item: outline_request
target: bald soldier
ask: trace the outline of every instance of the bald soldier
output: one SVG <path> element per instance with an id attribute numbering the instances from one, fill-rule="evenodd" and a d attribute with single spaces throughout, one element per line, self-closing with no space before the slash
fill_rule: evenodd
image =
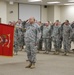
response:
<path id="1" fill-rule="evenodd" d="M 39 26 L 36 22 L 35 24 L 35 19 L 36 18 L 33 17 L 29 18 L 28 22 L 29 20 L 29 22 L 26 27 L 25 39 L 25 43 L 27 52 L 27 56 L 29 61 L 29 65 L 25 67 L 27 68 L 31 68 L 31 69 L 35 68 L 36 58 L 36 54 L 37 46 L 39 39 L 39 35 L 38 37 L 40 30 Z"/>

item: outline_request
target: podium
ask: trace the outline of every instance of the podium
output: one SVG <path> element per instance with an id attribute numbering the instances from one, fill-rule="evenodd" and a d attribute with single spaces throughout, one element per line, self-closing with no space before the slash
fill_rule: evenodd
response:
<path id="1" fill-rule="evenodd" d="M 5 24 L 1 24 L 0 22 L 0 56 L 13 56 L 13 47 L 14 39 L 13 41 L 14 35 L 14 26 L 12 26 Z"/>

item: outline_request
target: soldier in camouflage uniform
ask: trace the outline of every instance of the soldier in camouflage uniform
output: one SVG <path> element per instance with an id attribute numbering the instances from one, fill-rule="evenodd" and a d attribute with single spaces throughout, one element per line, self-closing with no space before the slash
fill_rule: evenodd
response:
<path id="1" fill-rule="evenodd" d="M 19 49 L 22 50 L 23 44 L 23 38 L 22 25 L 22 21 L 19 19 L 16 25 L 18 32 L 18 41 Z"/>
<path id="2" fill-rule="evenodd" d="M 19 49 L 18 46 L 18 31 L 15 25 L 14 37 L 14 54 L 15 52 L 17 56 L 17 54 Z"/>
<path id="3" fill-rule="evenodd" d="M 74 20 L 72 24 L 71 23 L 72 31 L 72 41 L 74 45 Z M 72 50 L 74 53 L 74 46 Z"/>
<path id="4" fill-rule="evenodd" d="M 25 40 L 26 47 L 27 55 L 28 59 L 30 63 L 27 67 L 26 65 L 26 68 L 35 68 L 36 58 L 36 54 L 37 46 L 39 39 L 39 26 L 36 22 L 35 24 L 35 20 L 34 17 L 31 17 L 29 20 L 29 22 L 26 27 Z"/>
<path id="5" fill-rule="evenodd" d="M 45 54 L 48 54 L 51 50 L 51 27 L 48 22 L 46 23 L 45 24 L 45 25 L 43 29 L 43 40 L 45 48 Z"/>
<path id="6" fill-rule="evenodd" d="M 23 46 L 25 46 L 25 38 L 24 40 L 25 36 L 26 28 L 26 24 L 28 20 L 24 21 L 22 23 L 22 29 L 23 37 L 22 35 L 23 39 Z"/>
<path id="7" fill-rule="evenodd" d="M 64 55 L 68 55 L 66 54 L 70 51 L 71 45 L 71 41 L 72 33 L 72 29 L 68 20 L 66 20 L 63 26 L 63 43 L 64 51 Z"/>
<path id="8" fill-rule="evenodd" d="M 60 50 L 60 24 L 58 20 L 54 23 L 52 35 L 52 40 L 54 44 L 54 48 L 55 50 L 54 54 L 59 54 Z"/>

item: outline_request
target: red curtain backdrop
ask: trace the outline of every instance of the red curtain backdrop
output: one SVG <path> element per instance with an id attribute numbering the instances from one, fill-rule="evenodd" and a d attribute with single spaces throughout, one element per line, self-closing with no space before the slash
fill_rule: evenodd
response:
<path id="1" fill-rule="evenodd" d="M 0 24 L 0 55 L 7 56 L 13 56 L 13 42 L 14 44 L 13 40 L 14 42 L 13 36 L 14 38 L 14 26 L 12 26 L 4 24 Z"/>

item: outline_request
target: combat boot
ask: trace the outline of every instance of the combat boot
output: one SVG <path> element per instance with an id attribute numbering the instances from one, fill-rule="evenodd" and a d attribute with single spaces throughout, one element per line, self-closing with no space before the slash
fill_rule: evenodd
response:
<path id="1" fill-rule="evenodd" d="M 56 51 L 52 54 L 55 55 L 56 55 L 57 51 Z"/>
<path id="2" fill-rule="evenodd" d="M 64 56 L 67 56 L 69 54 L 66 52 L 64 52 Z"/>
<path id="3" fill-rule="evenodd" d="M 56 55 L 59 55 L 59 51 L 58 52 L 57 50 Z"/>
<path id="4" fill-rule="evenodd" d="M 32 65 L 31 61 L 30 64 L 24 68 L 30 68 Z"/>
<path id="5" fill-rule="evenodd" d="M 32 63 L 32 67 L 31 65 L 30 69 L 34 69 L 35 67 L 35 63 Z"/>

